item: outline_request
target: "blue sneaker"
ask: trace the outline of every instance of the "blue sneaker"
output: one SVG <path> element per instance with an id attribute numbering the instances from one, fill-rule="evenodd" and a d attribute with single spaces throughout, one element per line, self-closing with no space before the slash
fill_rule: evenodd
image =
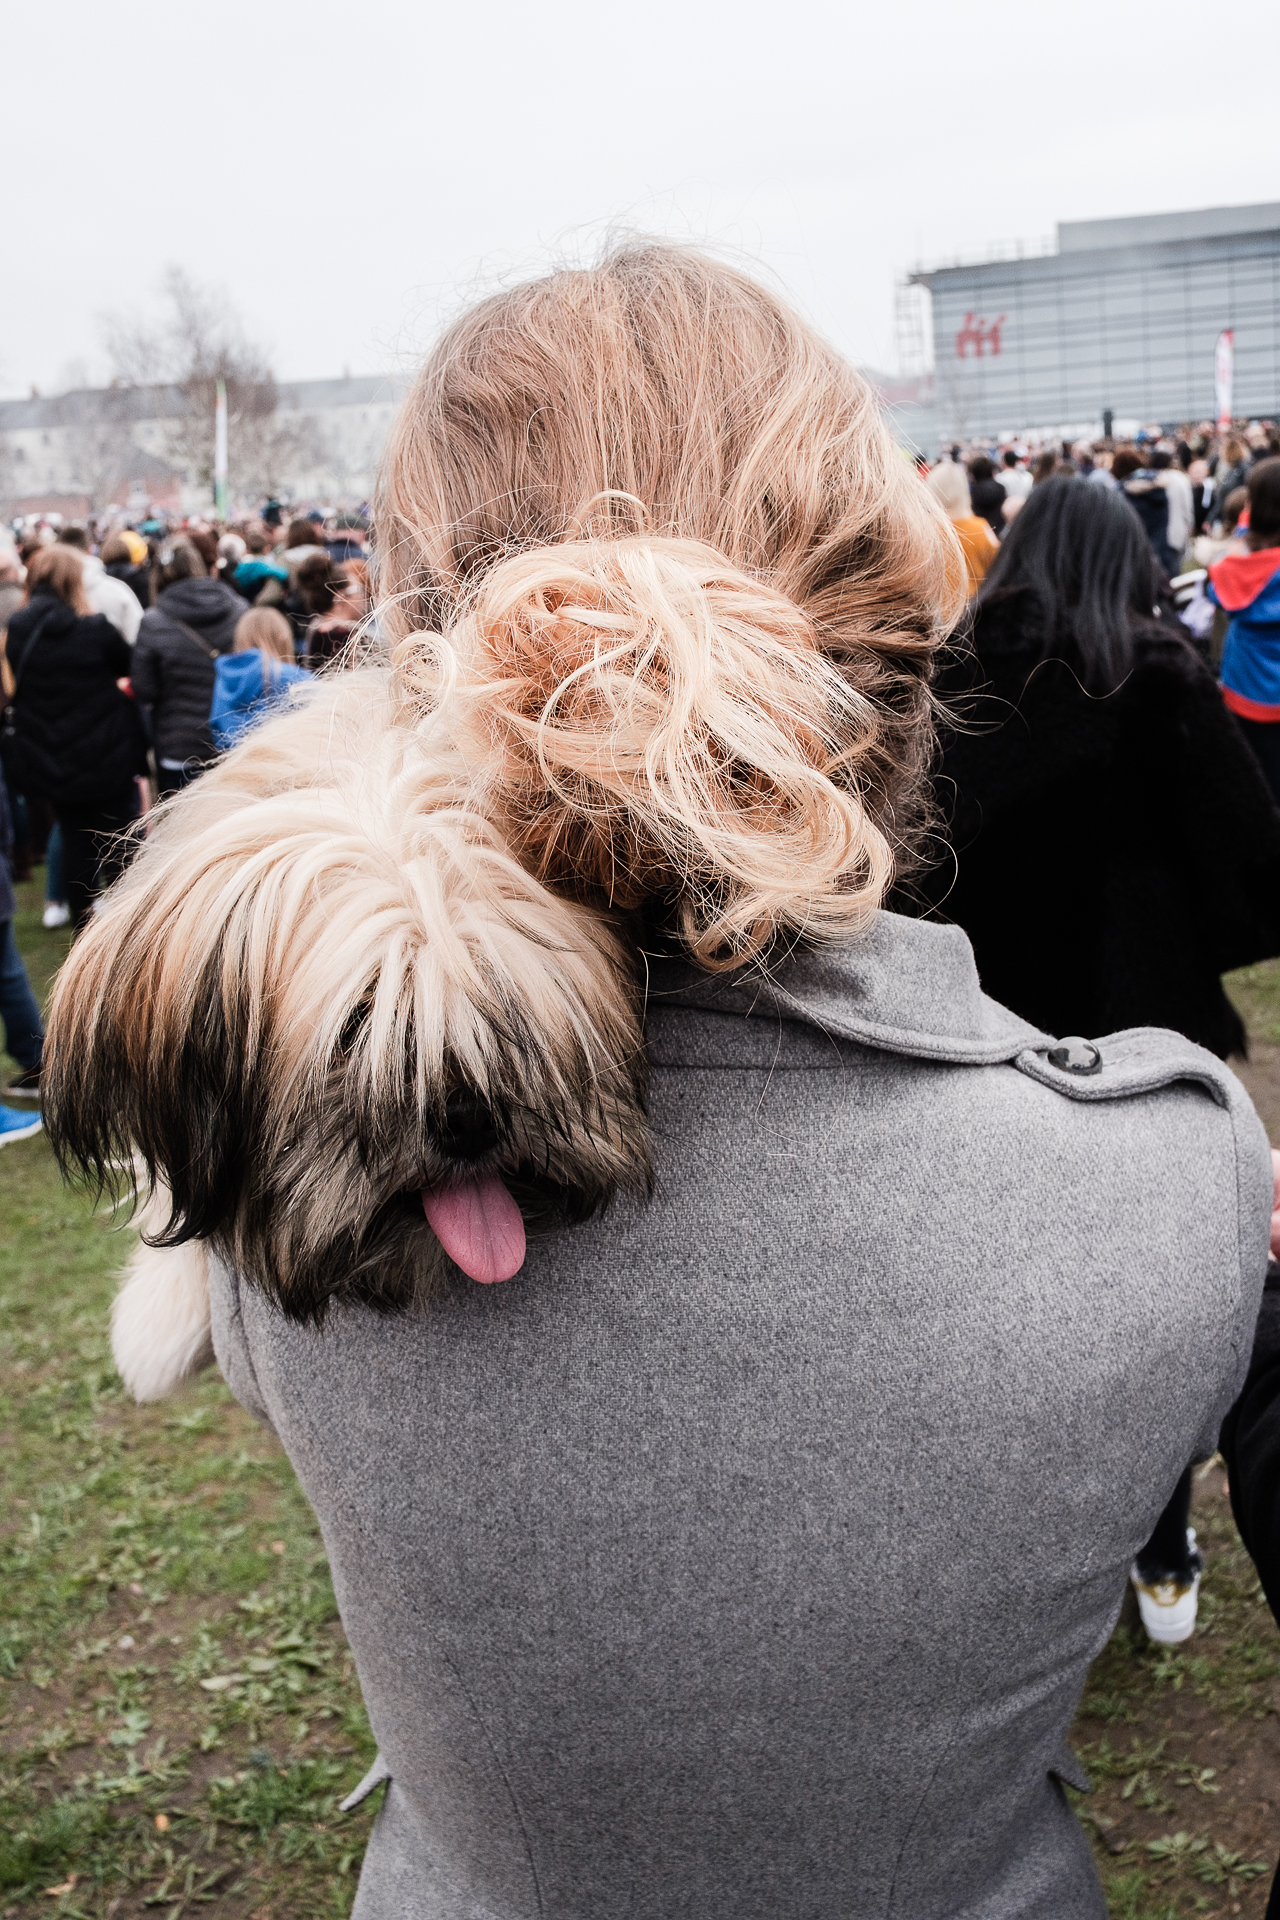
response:
<path id="1" fill-rule="evenodd" d="M 39 1113 L 28 1114 L 0 1105 L 0 1147 L 12 1142 L 32 1137 L 42 1129 L 42 1121 Z"/>

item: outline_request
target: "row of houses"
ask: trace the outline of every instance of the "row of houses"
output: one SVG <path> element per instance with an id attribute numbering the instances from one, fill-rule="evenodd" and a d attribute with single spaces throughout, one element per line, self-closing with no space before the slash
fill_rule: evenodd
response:
<path id="1" fill-rule="evenodd" d="M 117 508 L 138 519 L 150 508 L 169 516 L 212 511 L 212 490 L 206 454 L 212 446 L 212 421 L 192 422 L 189 397 L 177 386 L 110 386 L 0 402 L 0 512 L 6 520 L 47 513 L 78 520 Z M 371 497 L 382 450 L 407 381 L 398 377 L 371 376 L 275 384 L 269 405 L 242 421 L 231 437 L 230 496 L 233 505 L 251 506 L 272 494 L 292 501 L 355 505 Z M 917 385 L 866 370 L 888 411 L 916 397 Z"/>
<path id="2" fill-rule="evenodd" d="M 193 422 L 190 395 L 178 386 L 112 386 L 0 402 L 0 509 L 8 519 L 48 512 L 79 519 L 117 507 L 138 516 L 151 506 L 169 514 L 209 511 L 213 502 L 204 446 L 212 447 L 212 420 Z M 280 383 L 257 391 L 254 406 L 232 422 L 230 490 L 231 501 L 249 505 L 271 493 L 292 499 L 354 504 L 370 497 L 383 445 L 406 382 L 394 377 L 372 376 Z"/>

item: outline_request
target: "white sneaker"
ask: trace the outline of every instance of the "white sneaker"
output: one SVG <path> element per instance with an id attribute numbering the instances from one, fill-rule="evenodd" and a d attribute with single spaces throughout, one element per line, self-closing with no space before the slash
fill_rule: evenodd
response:
<path id="1" fill-rule="evenodd" d="M 1197 1548 L 1195 1529 L 1187 1528 L 1187 1540 L 1193 1571 L 1190 1583 L 1172 1577 L 1152 1582 L 1142 1580 L 1136 1561 L 1131 1569 L 1130 1578 L 1135 1590 L 1142 1622 L 1149 1638 L 1158 1645 L 1177 1645 L 1188 1640 L 1195 1631 L 1202 1560 Z"/>
<path id="2" fill-rule="evenodd" d="M 56 929 L 66 926 L 69 922 L 70 917 L 68 904 L 61 902 L 48 902 L 43 911 L 42 924 L 45 929 Z"/>

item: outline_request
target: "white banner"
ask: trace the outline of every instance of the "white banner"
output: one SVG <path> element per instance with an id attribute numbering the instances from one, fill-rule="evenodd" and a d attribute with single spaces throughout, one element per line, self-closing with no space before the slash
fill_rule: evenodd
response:
<path id="1" fill-rule="evenodd" d="M 1218 429 L 1221 434 L 1230 430 L 1233 411 L 1234 329 L 1224 329 L 1219 334 L 1215 345 L 1214 370 L 1215 401 Z"/>

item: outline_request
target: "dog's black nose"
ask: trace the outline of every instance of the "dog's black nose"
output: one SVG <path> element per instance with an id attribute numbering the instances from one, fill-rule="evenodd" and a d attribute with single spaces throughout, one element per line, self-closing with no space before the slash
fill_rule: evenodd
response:
<path id="1" fill-rule="evenodd" d="M 450 1093 L 445 1104 L 444 1124 L 440 1131 L 440 1143 L 444 1151 L 453 1159 L 464 1162 L 476 1161 L 491 1153 L 498 1144 L 498 1132 L 488 1102 L 472 1088 L 462 1088 Z"/>

